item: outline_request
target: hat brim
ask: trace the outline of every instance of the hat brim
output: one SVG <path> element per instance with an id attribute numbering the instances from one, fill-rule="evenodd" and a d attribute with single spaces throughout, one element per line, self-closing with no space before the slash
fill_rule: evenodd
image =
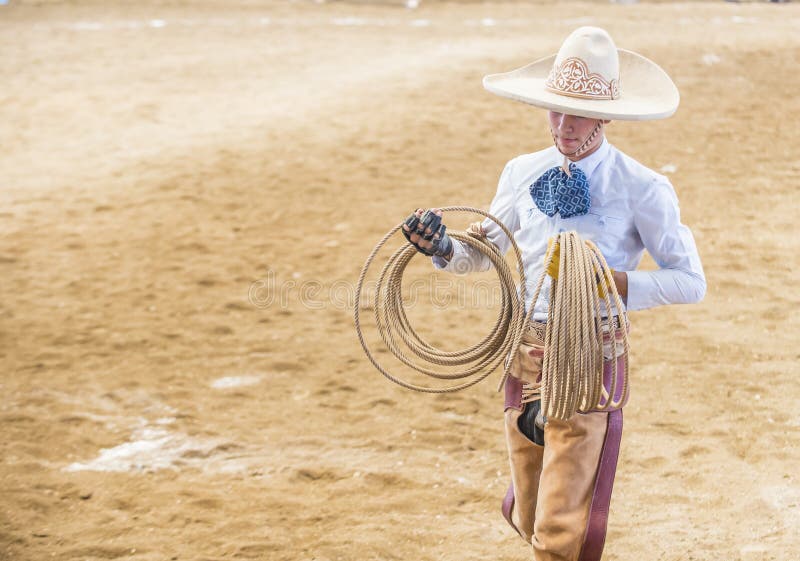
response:
<path id="1" fill-rule="evenodd" d="M 615 120 L 652 120 L 665 118 L 674 114 L 679 104 L 680 98 L 677 88 L 665 71 L 652 61 L 636 53 L 618 48 L 620 71 L 620 97 L 613 100 L 586 99 L 557 94 L 545 88 L 545 82 L 557 55 L 552 55 L 510 72 L 488 75 L 483 78 L 483 86 L 494 94 L 557 112 L 592 118 Z"/>

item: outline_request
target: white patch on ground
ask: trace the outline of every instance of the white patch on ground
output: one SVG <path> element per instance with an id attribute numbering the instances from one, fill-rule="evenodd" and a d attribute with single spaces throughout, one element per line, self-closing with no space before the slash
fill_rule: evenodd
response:
<path id="1" fill-rule="evenodd" d="M 177 422 L 177 410 L 150 398 L 144 415 L 135 416 L 123 415 L 114 417 L 116 421 L 113 425 L 131 435 L 127 441 L 112 447 L 100 449 L 96 457 L 88 461 L 71 463 L 62 468 L 66 472 L 92 471 L 99 472 L 150 472 L 164 469 L 179 470 L 186 468 L 197 469 L 207 473 L 242 473 L 248 469 L 248 464 L 242 460 L 242 446 L 234 442 L 213 438 L 194 437 L 171 429 Z M 135 392 L 127 401 L 126 407 L 133 408 L 141 396 Z M 81 412 L 81 417 L 105 419 L 105 415 L 101 416 Z"/>
<path id="2" fill-rule="evenodd" d="M 413 27 L 427 27 L 431 25 L 431 24 L 430 20 L 424 19 L 414 19 L 416 20 L 412 20 L 410 25 Z"/>
<path id="3" fill-rule="evenodd" d="M 740 550 L 742 554 L 742 561 L 766 561 L 767 557 L 759 547 L 765 540 L 789 533 L 795 532 L 800 525 L 800 488 L 786 484 L 765 486 L 760 489 L 760 499 L 773 509 L 774 515 L 766 531 L 762 531 L 755 541 L 755 547 L 749 548 L 745 547 Z"/>
<path id="4" fill-rule="evenodd" d="M 66 467 L 65 471 L 71 472 L 84 471 L 118 472 L 156 470 L 175 467 L 178 461 L 184 454 L 192 452 L 196 455 L 210 452 L 217 443 L 204 443 L 191 439 L 185 435 L 172 433 L 160 428 L 146 427 L 136 432 L 132 440 L 111 448 L 101 449 L 98 457 L 86 463 L 76 462 Z"/>
<path id="5" fill-rule="evenodd" d="M 702 56 L 701 60 L 706 66 L 711 66 L 720 62 L 721 61 L 720 57 L 715 54 L 711 53 L 707 53 Z"/>
<path id="6" fill-rule="evenodd" d="M 153 19 L 155 20 L 150 20 L 149 23 L 150 27 L 157 28 L 162 28 L 166 26 L 166 22 L 163 20 L 157 19 Z"/>
<path id="7" fill-rule="evenodd" d="M 261 376 L 254 376 L 233 376 L 220 378 L 211 383 L 211 387 L 215 389 L 227 389 L 231 388 L 255 385 L 261 382 Z"/>
<path id="8" fill-rule="evenodd" d="M 660 172 L 664 174 L 668 174 L 675 173 L 677 170 L 677 166 L 674 164 L 665 164 L 660 168 Z"/>
<path id="9" fill-rule="evenodd" d="M 773 508 L 777 510 L 783 511 L 788 508 L 797 509 L 800 507 L 800 489 L 785 485 L 775 485 L 771 486 L 762 487 L 760 493 L 762 499 Z"/>

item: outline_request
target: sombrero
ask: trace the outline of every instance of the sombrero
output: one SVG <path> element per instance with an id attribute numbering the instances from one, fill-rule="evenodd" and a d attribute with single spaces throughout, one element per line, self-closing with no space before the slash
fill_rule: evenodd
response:
<path id="1" fill-rule="evenodd" d="M 677 109 L 680 98 L 677 88 L 665 71 L 652 61 L 634 52 L 617 48 L 609 34 L 603 29 L 586 26 L 576 30 L 565 40 L 557 54 L 541 59 L 510 72 L 488 75 L 483 78 L 483 86 L 494 94 L 558 112 L 592 118 L 616 120 L 650 120 L 670 117 Z"/>

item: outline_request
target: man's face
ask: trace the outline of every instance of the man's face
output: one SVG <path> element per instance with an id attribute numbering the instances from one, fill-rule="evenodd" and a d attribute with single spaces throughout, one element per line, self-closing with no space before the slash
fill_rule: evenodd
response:
<path id="1" fill-rule="evenodd" d="M 564 114 L 553 111 L 548 111 L 548 117 L 549 123 L 556 145 L 560 152 L 567 154 L 574 153 L 588 137 L 592 132 L 600 121 L 599 119 L 595 119 Z M 602 130 L 586 148 L 582 154 L 587 155 L 602 142 L 603 138 Z"/>

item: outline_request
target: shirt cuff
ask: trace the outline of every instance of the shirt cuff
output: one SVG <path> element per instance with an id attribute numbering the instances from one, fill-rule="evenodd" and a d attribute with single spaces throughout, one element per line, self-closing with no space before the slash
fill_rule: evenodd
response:
<path id="1" fill-rule="evenodd" d="M 654 284 L 654 280 L 649 271 L 626 271 L 628 284 L 627 305 L 627 311 L 633 311 L 645 309 L 655 306 L 652 302 L 651 304 L 649 295 L 656 291 L 657 287 Z"/>
<path id="2" fill-rule="evenodd" d="M 700 273 L 694 273 L 678 269 L 665 268 L 653 271 L 634 271 L 628 272 L 628 298 L 627 306 L 629 310 L 641 310 L 668 304 L 687 304 L 699 302 L 703 298 L 706 288 L 705 277 Z"/>
<path id="3" fill-rule="evenodd" d="M 456 256 L 465 253 L 463 247 L 459 241 L 451 238 L 453 245 L 453 254 L 449 262 L 444 257 L 438 256 L 432 256 L 432 263 L 437 270 L 441 270 L 452 271 L 452 264 Z"/>
<path id="4" fill-rule="evenodd" d="M 432 262 L 435 268 L 440 270 L 445 269 L 446 269 L 449 264 L 449 262 L 442 257 L 440 256 L 433 256 L 432 258 Z"/>

